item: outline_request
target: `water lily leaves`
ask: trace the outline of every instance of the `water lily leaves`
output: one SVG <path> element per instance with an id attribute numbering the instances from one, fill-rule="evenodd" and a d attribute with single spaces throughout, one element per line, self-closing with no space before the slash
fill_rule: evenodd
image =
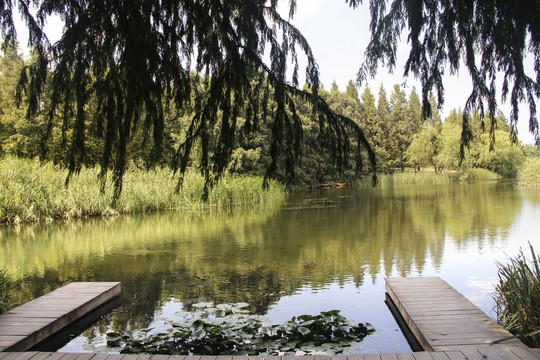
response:
<path id="1" fill-rule="evenodd" d="M 89 343 L 90 344 L 85 344 L 82 346 L 82 350 L 85 351 L 93 352 L 95 348 L 95 346 L 93 344 Z"/>
<path id="2" fill-rule="evenodd" d="M 214 303 L 212 302 L 202 302 L 194 304 L 193 303 L 192 307 L 197 308 L 209 308 L 214 306 Z"/>
<path id="3" fill-rule="evenodd" d="M 206 332 L 203 328 L 199 328 L 195 330 L 194 330 L 191 335 L 193 339 L 201 339 L 205 337 L 207 333 Z"/>
<path id="4" fill-rule="evenodd" d="M 316 315 L 303 315 L 296 317 L 285 323 L 277 325 L 269 325 L 268 319 L 261 315 L 249 314 L 247 302 L 214 305 L 210 302 L 201 302 L 193 305 L 194 312 L 183 311 L 174 314 L 183 318 L 182 321 L 168 322 L 174 327 L 153 335 L 150 328 L 133 331 L 126 331 L 122 334 L 111 332 L 107 334 L 106 341 L 109 352 L 112 348 L 123 353 L 174 354 L 221 355 L 237 355 L 332 354 L 342 353 L 349 350 L 366 336 L 375 331 L 362 324 L 356 324 L 340 315 L 338 310 L 332 310 Z M 103 351 L 104 338 L 97 338 L 87 347 L 88 351 Z"/>
<path id="5" fill-rule="evenodd" d="M 191 328 L 195 330 L 197 330 L 203 328 L 205 323 L 202 320 L 198 319 L 191 323 Z"/>

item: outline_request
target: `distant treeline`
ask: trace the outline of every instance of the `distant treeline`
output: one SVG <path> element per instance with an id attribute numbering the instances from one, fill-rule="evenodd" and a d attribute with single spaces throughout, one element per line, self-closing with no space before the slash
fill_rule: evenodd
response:
<path id="1" fill-rule="evenodd" d="M 471 168 L 487 169 L 503 176 L 515 176 L 525 157 L 523 149 L 518 145 L 511 145 L 507 120 L 501 112 L 495 115 L 498 126 L 495 132 L 495 142 L 491 141 L 489 129 L 484 129 L 479 116 L 471 116 L 470 121 L 473 131 L 471 145 L 461 162 L 459 149 L 462 117 L 461 111 L 453 111 L 443 122 L 434 98 L 430 99 L 433 111 L 431 118 L 423 119 L 419 96 L 414 89 L 408 94 L 398 85 L 394 86 L 389 96 L 382 85 L 376 98 L 367 85 L 361 95 L 351 80 L 343 93 L 334 82 L 329 91 L 321 88 L 320 93 L 334 111 L 351 119 L 362 127 L 377 156 L 377 173 L 386 173 L 401 171 L 407 168 L 419 169 L 429 167 L 437 171 Z M 41 113 L 31 118 L 26 117 L 27 100 L 24 95 L 17 100 L 16 92 L 21 68 L 33 59 L 25 59 L 15 50 L 6 49 L 0 61 L 0 157 L 13 156 L 32 159 L 38 157 L 43 161 L 50 161 L 59 166 L 66 166 L 68 162 L 71 137 L 69 132 L 73 127 L 66 124 L 76 121 L 71 115 L 72 109 L 66 108 L 57 112 L 52 123 L 48 123 L 46 111 L 51 100 L 47 95 L 51 91 L 46 91 L 40 103 Z M 296 107 L 304 132 L 302 153 L 298 155 L 294 178 L 290 178 L 285 170 L 289 164 L 283 159 L 275 176 L 279 181 L 300 185 L 307 185 L 337 181 L 349 181 L 372 170 L 366 161 L 353 156 L 356 146 L 355 141 L 351 140 L 349 166 L 337 168 L 331 154 L 324 145 L 333 139 L 322 135 L 324 127 L 303 98 L 295 98 Z M 269 109 L 268 114 L 260 114 L 258 123 L 244 124 L 241 113 L 228 172 L 232 174 L 263 176 L 271 161 L 270 139 L 272 131 L 268 118 L 274 105 L 269 93 L 269 99 L 264 99 Z M 166 114 L 164 156 L 158 166 L 165 167 L 171 164 L 179 145 L 184 141 L 186 129 L 191 119 L 191 112 L 168 107 Z M 132 141 L 128 144 L 127 162 L 144 169 L 151 161 L 152 138 L 139 125 L 132 129 Z M 85 139 L 84 166 L 91 168 L 99 164 L 104 145 L 103 130 L 97 121 L 89 124 Z M 193 163 L 197 165 L 202 149 L 200 143 L 191 154 Z M 353 161 L 365 161 L 364 171 L 353 171 Z M 96 106 L 90 101 L 86 112 L 91 120 Z M 256 132 L 248 131 L 247 126 L 256 126 Z"/>

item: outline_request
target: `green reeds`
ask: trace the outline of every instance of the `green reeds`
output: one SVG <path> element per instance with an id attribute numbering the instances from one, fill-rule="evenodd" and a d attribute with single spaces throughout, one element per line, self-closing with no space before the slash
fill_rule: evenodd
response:
<path id="1" fill-rule="evenodd" d="M 8 311 L 9 307 L 9 298 L 8 300 L 10 285 L 9 279 L 8 279 L 6 270 L 2 269 L 0 269 L 0 313 L 2 313 Z"/>
<path id="2" fill-rule="evenodd" d="M 464 168 L 459 176 L 459 180 L 490 180 L 502 178 L 502 176 L 494 172 L 487 169 L 479 168 Z"/>
<path id="3" fill-rule="evenodd" d="M 497 321 L 529 346 L 534 347 L 540 347 L 540 262 L 532 246 L 529 243 L 532 259 L 528 260 L 521 249 L 519 253 L 515 258 L 510 258 L 508 264 L 504 264 L 498 263 L 499 271 L 498 270 L 499 282 L 496 286 L 494 296 L 496 303 L 496 307 Z"/>
<path id="4" fill-rule="evenodd" d="M 518 178 L 523 185 L 534 187 L 540 187 L 540 157 L 528 157 L 524 163 L 519 170 L 518 174 Z"/>
<path id="5" fill-rule="evenodd" d="M 64 184 L 68 172 L 49 163 L 13 158 L 5 158 L 0 161 L 0 223 L 38 222 L 44 220 L 78 218 L 97 216 L 107 216 L 123 213 L 135 213 L 192 209 L 203 209 L 211 207 L 226 207 L 240 204 L 264 202 L 284 197 L 284 188 L 281 184 L 271 181 L 267 190 L 262 187 L 263 177 L 226 176 L 211 189 L 208 202 L 202 201 L 204 179 L 196 171 L 188 171 L 185 175 L 184 185 L 179 193 L 174 192 L 177 180 L 169 169 L 156 169 L 147 171 L 132 167 L 128 169 L 124 177 L 122 195 L 113 209 L 110 205 L 113 191 L 112 180 L 108 180 L 105 193 L 101 193 L 98 178 L 99 168 L 83 168 L 79 175 L 73 176 L 67 188 Z"/>
<path id="6" fill-rule="evenodd" d="M 378 175 L 378 179 L 377 186 L 383 188 L 399 185 L 416 185 L 449 184 L 455 175 L 451 173 L 438 173 L 425 171 L 427 172 L 399 172 L 391 174 L 384 174 Z M 371 177 L 367 177 L 359 180 L 357 184 L 362 187 L 372 187 Z"/>

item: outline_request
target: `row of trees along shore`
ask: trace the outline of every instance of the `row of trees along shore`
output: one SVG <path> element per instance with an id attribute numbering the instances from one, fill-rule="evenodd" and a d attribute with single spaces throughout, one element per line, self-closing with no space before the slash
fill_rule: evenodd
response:
<path id="1" fill-rule="evenodd" d="M 437 172 L 467 168 L 483 168 L 504 176 L 516 176 L 519 167 L 525 157 L 521 147 L 512 143 L 510 139 L 510 127 L 504 115 L 499 111 L 494 118 L 496 123 L 495 142 L 491 142 L 490 132 L 483 128 L 480 116 L 476 114 L 469 117 L 473 136 L 464 158 L 460 161 L 460 147 L 462 112 L 454 109 L 443 122 L 434 97 L 429 97 L 432 110 L 430 118 L 422 119 L 421 101 L 414 87 L 409 94 L 398 85 L 393 86 L 390 93 L 381 85 L 375 97 L 368 84 L 360 94 L 351 80 L 343 93 L 334 82 L 329 90 L 323 88 L 318 92 L 335 112 L 351 119 L 363 129 L 376 155 L 378 174 L 410 169 L 432 168 Z M 63 166 L 68 165 L 73 137 L 71 133 L 72 126 L 65 122 L 76 121 L 59 110 L 50 129 L 45 111 L 29 119 L 26 115 L 26 97 L 20 99 L 21 105 L 17 106 L 16 92 L 22 67 L 33 61 L 31 57 L 26 60 L 16 48 L 6 48 L 0 62 L 0 157 L 9 155 L 24 158 L 39 158 Z M 297 185 L 310 185 L 335 181 L 351 181 L 362 173 L 353 170 L 352 161 L 362 161 L 351 156 L 347 165 L 338 168 L 324 141 L 330 141 L 322 136 L 319 121 L 309 104 L 301 97 L 295 97 L 296 109 L 302 125 L 304 137 L 301 156 L 292 178 L 286 170 L 289 165 L 286 158 L 282 158 L 274 176 L 282 182 Z M 242 117 L 238 123 L 238 132 L 228 169 L 228 173 L 250 175 L 264 175 L 271 161 L 271 122 L 267 120 L 276 104 L 270 100 L 267 105 L 268 113 L 259 115 L 260 121 L 256 132 L 242 131 L 249 126 Z M 185 133 L 193 113 L 169 107 L 165 117 L 164 156 L 159 165 L 163 167 L 171 163 L 180 143 L 185 140 Z M 142 169 L 146 167 L 153 143 L 140 126 L 133 134 L 127 150 L 127 161 Z M 91 167 L 98 165 L 103 151 L 104 141 L 101 134 L 104 130 L 90 124 L 85 135 L 85 147 L 84 165 Z M 199 163 L 202 150 L 200 144 L 192 152 L 193 164 Z M 46 90 L 40 107 L 47 110 L 51 92 Z M 86 111 L 90 120 L 97 103 L 90 101 Z M 365 172 L 372 170 L 367 162 L 357 167 Z M 43 137 L 48 131 L 50 135 L 48 142 L 43 142 Z M 352 146 L 349 152 L 354 155 L 355 141 L 351 139 Z"/>

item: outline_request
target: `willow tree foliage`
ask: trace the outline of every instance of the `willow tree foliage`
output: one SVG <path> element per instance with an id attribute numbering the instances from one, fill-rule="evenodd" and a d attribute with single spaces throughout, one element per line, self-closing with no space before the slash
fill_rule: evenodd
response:
<path id="1" fill-rule="evenodd" d="M 406 33 L 410 49 L 404 70 L 405 77 L 412 74 L 422 82 L 423 113 L 428 116 L 431 110 L 428 99 L 430 91 L 436 90 L 439 104 L 443 105 L 444 97 L 443 76 L 447 70 L 451 74 L 456 74 L 463 63 L 472 78 L 472 91 L 464 107 L 462 137 L 462 148 L 468 145 L 473 135 L 467 116 L 478 110 L 484 120 L 484 115 L 497 113 L 497 77 L 502 75 L 501 97 L 504 102 L 509 97 L 512 108 L 510 119 L 514 140 L 516 136 L 516 126 L 518 119 L 518 103 L 528 102 L 530 113 L 529 128 L 535 137 L 536 143 L 540 144 L 538 122 L 536 112 L 536 100 L 540 93 L 540 24 L 538 20 L 540 13 L 540 2 L 530 0 L 369 0 L 371 19 L 370 27 L 371 40 L 366 50 L 366 59 L 358 74 L 358 80 L 363 81 L 367 76 L 375 74 L 380 63 L 386 65 L 391 69 L 395 68 L 397 47 L 402 33 Z M 534 64 L 533 78 L 525 72 L 524 56 L 530 56 Z M 353 7 L 359 6 L 363 0 L 345 0 Z M 496 124 L 492 115 L 490 132 L 493 139 Z"/>
<path id="2" fill-rule="evenodd" d="M 40 98 L 47 80 L 47 69 L 51 68 L 53 92 L 48 110 L 50 129 L 55 117 L 61 114 L 65 132 L 71 136 L 69 159 L 70 174 L 78 171 L 85 157 L 85 138 L 91 129 L 104 138 L 104 148 L 101 160 L 102 180 L 112 168 L 117 200 L 122 188 L 122 179 L 126 166 L 126 148 L 134 131 L 142 126 L 152 149 L 148 155 L 148 164 L 155 164 L 162 155 L 164 115 L 169 106 L 194 113 L 184 132 L 184 139 L 177 149 L 172 165 L 180 174 L 179 186 L 195 145 L 201 148 L 200 168 L 206 179 L 207 188 L 217 181 L 227 166 L 238 130 L 237 123 L 240 114 L 245 115 L 246 131 L 255 131 L 261 118 L 266 116 L 269 101 L 275 103 L 271 110 L 272 127 L 271 162 L 266 172 L 267 179 L 275 172 L 278 158 L 285 156 L 288 174 L 294 178 L 295 162 L 301 152 L 302 127 L 295 108 L 295 96 L 308 101 L 319 115 L 320 130 L 338 165 L 347 163 L 350 149 L 349 138 L 351 132 L 366 151 L 374 169 L 375 159 L 364 133 L 354 122 L 333 112 L 318 95 L 318 68 L 309 45 L 299 31 L 277 12 L 277 0 L 139 0 L 121 1 L 98 0 L 0 0 L 0 23 L 5 43 L 15 43 L 14 17 L 19 10 L 29 30 L 29 44 L 37 56 L 37 61 L 22 73 L 19 90 L 26 89 L 29 101 L 28 117 L 43 110 Z M 50 43 L 42 27 L 53 16 L 59 16 L 64 23 L 64 31 L 59 42 Z M 306 77 L 310 92 L 298 89 L 298 53 L 307 58 Z M 87 114 L 90 98 L 96 101 L 92 119 Z M 290 16 L 295 13 L 295 0 L 289 0 Z"/>

